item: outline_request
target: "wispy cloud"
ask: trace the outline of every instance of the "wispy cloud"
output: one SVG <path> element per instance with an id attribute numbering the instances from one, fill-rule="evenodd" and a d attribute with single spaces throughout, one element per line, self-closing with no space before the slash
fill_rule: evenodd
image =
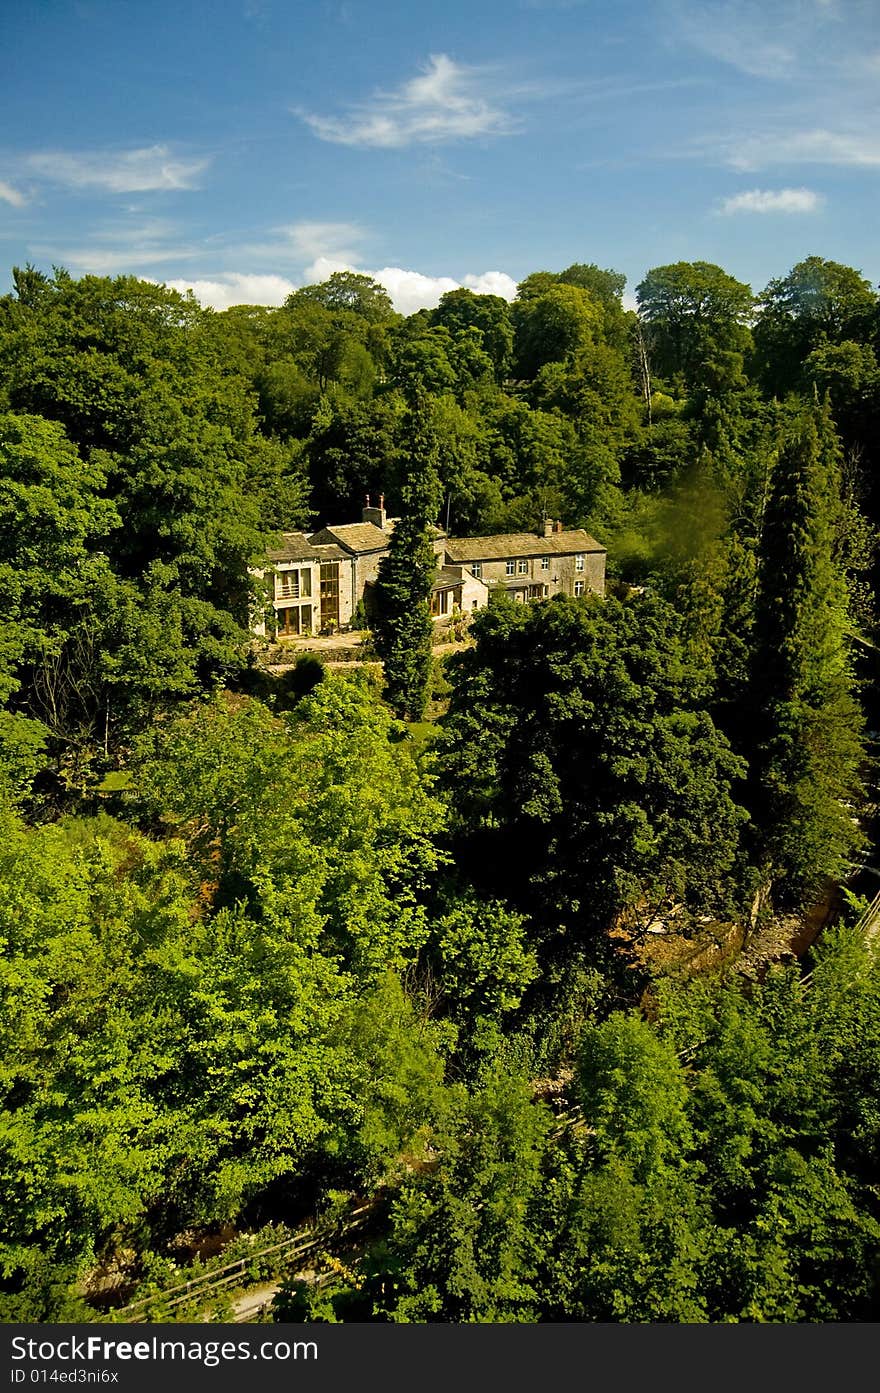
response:
<path id="1" fill-rule="evenodd" d="M 737 0 L 665 0 L 673 35 L 706 55 L 749 76 L 772 80 L 790 80 L 803 70 L 833 62 L 852 42 L 862 19 L 869 16 L 868 7 L 859 0 L 849 0 L 849 26 L 840 25 L 839 6 L 831 0 Z"/>
<path id="2" fill-rule="evenodd" d="M 361 258 L 360 245 L 368 236 L 367 230 L 355 223 L 317 220 L 302 220 L 270 229 L 267 236 L 259 241 L 245 241 L 230 249 L 230 255 L 244 261 L 299 271 L 305 263 L 312 263 L 325 258 L 347 265 L 356 263 Z"/>
<path id="3" fill-rule="evenodd" d="M 5 202 L 16 208 L 20 208 L 26 205 L 27 201 L 25 195 L 6 181 L 0 180 L 0 200 Z"/>
<path id="4" fill-rule="evenodd" d="M 47 180 L 77 189 L 95 188 L 117 194 L 152 191 L 186 190 L 197 187 L 197 179 L 210 163 L 207 158 L 186 158 L 174 155 L 167 144 L 126 150 L 75 152 L 53 150 L 34 153 L 27 157 L 26 164 L 31 172 Z"/>
<path id="5" fill-rule="evenodd" d="M 102 276 L 125 273 L 138 274 L 142 268 L 194 259 L 200 253 L 196 250 L 185 246 L 163 246 L 158 244 L 115 248 L 84 244 L 55 251 L 40 247 L 33 248 L 37 255 L 50 257 L 53 262 L 83 273 Z"/>
<path id="6" fill-rule="evenodd" d="M 186 242 L 177 224 L 155 218 L 140 218 L 135 221 L 119 218 L 92 228 L 87 240 L 79 244 L 34 245 L 31 249 L 36 255 L 80 272 L 98 275 L 110 275 L 118 273 L 140 273 L 146 268 L 175 262 L 184 262 L 204 253 L 204 247 Z"/>
<path id="7" fill-rule="evenodd" d="M 727 198 L 720 205 L 719 212 L 723 215 L 733 215 L 741 213 L 760 214 L 802 214 L 816 212 L 823 206 L 824 200 L 821 195 L 807 188 L 786 188 L 778 190 L 764 190 L 755 188 Z"/>
<path id="8" fill-rule="evenodd" d="M 344 145 L 386 148 L 397 148 L 420 143 L 437 143 L 481 137 L 509 135 L 519 128 L 514 117 L 500 106 L 490 90 L 489 69 L 462 66 L 443 53 L 431 56 L 422 73 L 391 92 L 377 92 L 367 101 L 353 105 L 343 115 L 329 116 L 297 110 L 298 114 L 319 139 Z"/>
<path id="9" fill-rule="evenodd" d="M 343 222 L 299 221 L 284 229 L 290 253 L 294 256 L 310 261 L 322 257 L 349 262 L 359 258 L 355 249 L 365 238 L 365 230 L 356 224 Z"/>
<path id="10" fill-rule="evenodd" d="M 722 156 L 733 167 L 746 172 L 771 166 L 803 164 L 860 167 L 866 168 L 880 166 L 880 134 L 875 130 L 852 130 L 811 129 L 774 132 L 770 130 L 721 141 Z"/>

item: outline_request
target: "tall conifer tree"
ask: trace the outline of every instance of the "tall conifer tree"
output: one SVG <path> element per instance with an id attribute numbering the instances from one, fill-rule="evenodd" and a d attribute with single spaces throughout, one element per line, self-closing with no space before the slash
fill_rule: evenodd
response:
<path id="1" fill-rule="evenodd" d="M 852 811 L 860 790 L 863 718 L 855 696 L 847 646 L 848 596 L 845 580 L 834 554 L 841 505 L 839 444 L 827 407 L 816 406 L 802 412 L 785 436 L 773 471 L 759 548 L 752 692 L 755 711 L 755 813 L 767 866 L 777 883 L 781 899 L 795 902 L 815 891 L 825 877 L 839 875 L 859 838 Z"/>
<path id="2" fill-rule="evenodd" d="M 386 699 L 398 717 L 419 720 L 423 715 L 427 701 L 431 655 L 431 622 L 429 598 L 437 564 L 429 531 L 441 503 L 441 489 L 437 465 L 437 446 L 427 397 L 421 389 L 416 389 L 406 418 L 405 461 L 400 491 L 401 516 L 394 527 L 387 556 L 381 561 L 376 587 L 375 645 L 384 665 Z"/>

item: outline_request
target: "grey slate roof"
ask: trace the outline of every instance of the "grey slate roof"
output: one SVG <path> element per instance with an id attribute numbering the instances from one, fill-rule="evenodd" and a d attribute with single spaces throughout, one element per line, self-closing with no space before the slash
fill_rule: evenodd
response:
<path id="1" fill-rule="evenodd" d="M 443 566 L 438 570 L 432 586 L 432 590 L 441 590 L 459 586 L 463 584 L 462 567 L 457 567 Z"/>
<path id="2" fill-rule="evenodd" d="M 574 529 L 539 537 L 532 533 L 500 534 L 485 537 L 467 538 L 448 538 L 445 544 L 446 553 L 455 562 L 502 560 L 512 557 L 540 557 L 546 555 L 571 555 L 585 553 L 606 553 L 607 549 L 582 529 Z"/>
<path id="3" fill-rule="evenodd" d="M 320 555 L 303 532 L 286 532 L 282 534 L 283 544 L 280 548 L 270 549 L 266 554 L 268 560 L 272 562 L 295 561 L 315 561 L 320 559 Z"/>
<path id="4" fill-rule="evenodd" d="M 360 554 L 369 553 L 387 549 L 390 539 L 389 533 L 381 529 L 372 523 L 352 523 L 325 527 L 311 536 L 310 540 L 312 544 L 323 543 L 336 543 L 349 553 Z"/>

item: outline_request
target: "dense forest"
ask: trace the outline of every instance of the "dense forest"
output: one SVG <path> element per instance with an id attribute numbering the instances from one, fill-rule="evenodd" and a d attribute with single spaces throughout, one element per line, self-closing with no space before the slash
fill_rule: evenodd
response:
<path id="1" fill-rule="evenodd" d="M 349 272 L 294 292 L 282 307 L 212 310 L 154 283 L 18 269 L 0 308 L 0 926 L 3 943 L 0 1320 L 112 1319 L 88 1299 L 96 1273 L 116 1274 L 124 1298 L 167 1278 L 183 1239 L 296 1225 L 354 1196 L 371 1200 L 371 1224 L 329 1283 L 288 1282 L 275 1303 L 278 1319 L 389 1321 L 859 1321 L 880 1319 L 880 972 L 875 942 L 853 928 L 875 857 L 880 386 L 879 298 L 857 270 L 812 256 L 758 293 L 713 264 L 677 263 L 648 271 L 626 311 L 622 275 L 587 264 L 527 276 L 513 302 L 461 289 L 405 319 L 374 280 Z M 281 531 L 359 519 L 363 495 L 382 492 L 399 521 L 380 579 L 376 642 L 386 668 L 330 669 L 311 657 L 274 676 L 247 626 L 264 597 L 253 573 Z M 430 647 L 431 523 L 463 536 L 538 529 L 548 516 L 588 530 L 608 547 L 608 595 L 518 605 L 494 594 L 458 652 L 439 660 Z M 646 949 L 658 936 L 687 944 L 738 925 L 749 941 L 775 922 L 799 923 L 822 902 L 833 917 L 807 956 L 742 973 L 735 953 L 703 973 L 662 965 Z"/>

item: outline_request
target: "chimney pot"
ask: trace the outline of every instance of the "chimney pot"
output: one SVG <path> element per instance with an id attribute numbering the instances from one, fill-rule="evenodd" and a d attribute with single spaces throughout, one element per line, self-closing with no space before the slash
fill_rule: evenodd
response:
<path id="1" fill-rule="evenodd" d="M 372 506 L 370 495 L 367 495 L 365 505 L 362 511 L 362 523 L 371 523 L 382 530 L 386 530 L 386 519 L 384 493 L 379 496 L 378 506 Z"/>

